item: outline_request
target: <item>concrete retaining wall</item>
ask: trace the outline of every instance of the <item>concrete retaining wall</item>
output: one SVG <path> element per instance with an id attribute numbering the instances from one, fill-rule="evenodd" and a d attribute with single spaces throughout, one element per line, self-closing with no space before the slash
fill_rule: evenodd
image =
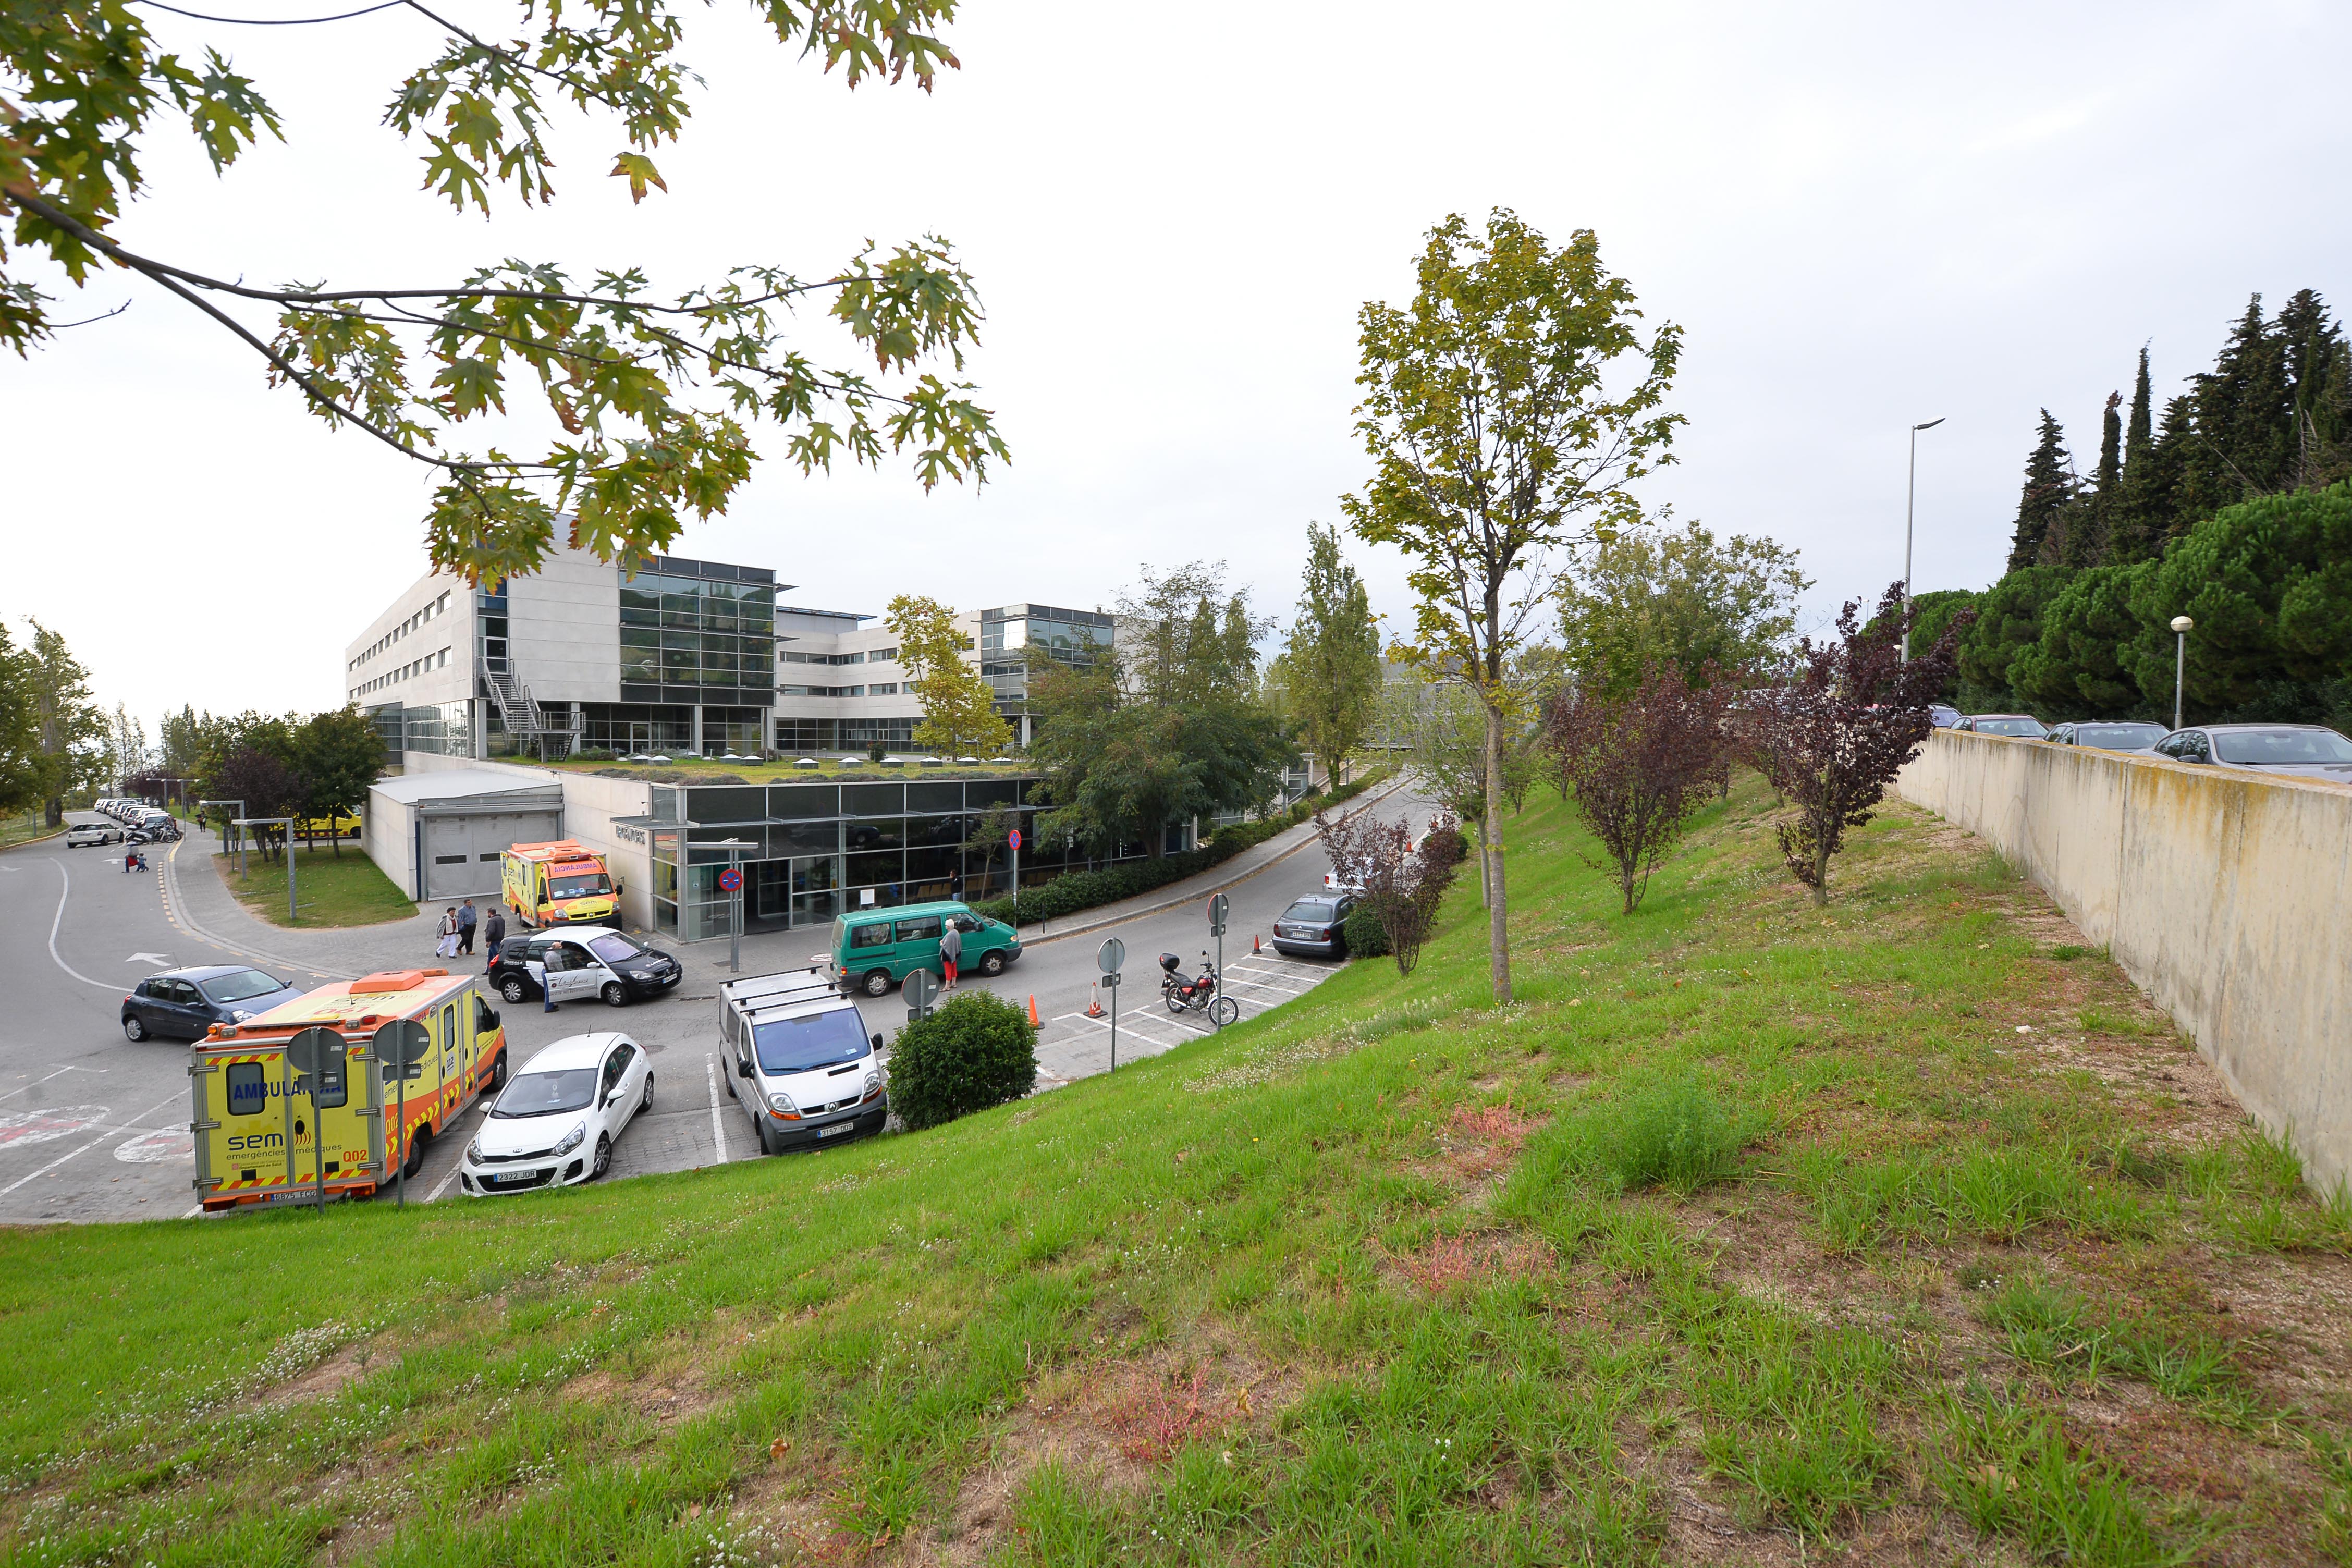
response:
<path id="1" fill-rule="evenodd" d="M 1897 780 L 1898 794 L 1976 833 L 2045 890 L 2093 942 L 2105 943 L 2136 984 L 2171 1015 L 2261 1123 L 2289 1135 L 2315 1187 L 2326 1191 L 2352 1177 L 2352 789 L 1997 736 L 1937 731 Z"/>

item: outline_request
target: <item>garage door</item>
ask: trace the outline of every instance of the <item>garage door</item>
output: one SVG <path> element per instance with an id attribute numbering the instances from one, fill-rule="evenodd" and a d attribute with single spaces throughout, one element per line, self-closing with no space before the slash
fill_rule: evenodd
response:
<path id="1" fill-rule="evenodd" d="M 425 868 L 425 896 L 427 900 L 497 895 L 500 889 L 500 854 L 515 843 L 546 842 L 561 837 L 561 813 L 553 811 L 425 816 L 422 822 Z"/>

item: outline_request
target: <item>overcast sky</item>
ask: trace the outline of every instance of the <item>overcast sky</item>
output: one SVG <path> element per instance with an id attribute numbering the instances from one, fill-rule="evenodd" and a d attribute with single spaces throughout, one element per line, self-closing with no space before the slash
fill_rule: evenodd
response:
<path id="1" fill-rule="evenodd" d="M 2037 407 L 2049 405 L 2091 467 L 2100 405 L 2151 340 L 2160 397 L 2209 361 L 2249 293 L 2352 295 L 2342 81 L 2352 10 L 2322 4 L 1947 6 L 1251 4 L 1145 7 L 971 0 L 949 35 L 963 64 L 931 94 L 870 83 L 853 92 L 771 41 L 740 8 L 687 8 L 688 58 L 708 79 L 684 142 L 657 154 L 671 190 L 634 208 L 606 170 L 621 141 L 606 122 L 562 121 L 556 205 L 462 218 L 418 189 L 418 154 L 377 122 L 398 78 L 435 49 L 428 23 L 402 10 L 317 28 L 233 28 L 149 13 L 169 47 L 218 41 L 282 110 L 288 132 L 215 180 L 181 133 L 151 141 L 152 191 L 117 230 L 132 247 L 221 276 L 418 285 L 509 255 L 590 268 L 643 265 L 667 291 L 758 261 L 821 273 L 859 244 L 937 231 L 961 247 L 989 307 L 984 345 L 971 365 L 1015 455 L 984 489 L 923 494 L 904 467 L 814 479 L 764 463 L 721 521 L 690 528 L 679 553 L 774 566 L 804 605 L 875 612 L 900 590 L 959 604 L 1108 604 L 1141 563 L 1223 557 L 1264 608 L 1288 617 L 1309 520 L 1330 520 L 1366 467 L 1350 428 L 1359 304 L 1406 299 L 1422 233 L 1444 215 L 1508 205 L 1557 239 L 1590 226 L 1651 318 L 1685 328 L 1679 459 L 1649 494 L 1718 531 L 1767 534 L 1802 552 L 1814 619 L 1901 574 L 1906 426 L 1946 416 L 1919 445 L 1917 586 L 1980 586 L 1999 574 Z M 131 306 L 0 371 L 8 479 L 0 615 L 40 615 L 135 711 L 313 709 L 341 701 L 341 648 L 423 566 L 426 473 L 354 432 L 329 433 L 236 342 L 172 300 L 114 275 L 62 301 L 63 318 Z M 1355 547 L 1382 612 L 1407 612 L 1401 562 Z M 338 9 L 316 0 L 214 0 L 194 9 L 289 17 Z M 454 16 L 489 33 L 512 32 L 514 7 L 467 0 Z"/>

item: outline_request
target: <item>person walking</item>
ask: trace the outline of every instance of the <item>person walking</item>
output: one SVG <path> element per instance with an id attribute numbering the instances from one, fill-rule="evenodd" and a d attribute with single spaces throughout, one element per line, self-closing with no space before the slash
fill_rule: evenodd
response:
<path id="1" fill-rule="evenodd" d="M 961 932 L 951 918 L 945 924 L 940 940 L 940 952 L 943 969 L 944 982 L 943 989 L 954 989 L 957 984 L 961 944 Z"/>
<path id="2" fill-rule="evenodd" d="M 457 938 L 457 920 L 455 906 L 446 909 L 436 929 L 436 956 L 446 959 L 456 956 Z"/>
<path id="3" fill-rule="evenodd" d="M 503 908 L 494 904 L 490 909 L 485 924 L 484 938 L 486 952 L 486 966 L 496 962 L 502 947 L 506 933 Z"/>
<path id="4" fill-rule="evenodd" d="M 478 917 L 471 900 L 465 899 L 457 913 L 458 953 L 469 956 L 473 953 Z"/>

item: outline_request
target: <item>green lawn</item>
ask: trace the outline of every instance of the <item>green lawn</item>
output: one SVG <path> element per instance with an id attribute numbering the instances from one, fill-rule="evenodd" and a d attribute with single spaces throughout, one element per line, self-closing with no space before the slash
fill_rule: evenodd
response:
<path id="1" fill-rule="evenodd" d="M 0 817 L 0 848 L 61 835 L 67 830 L 63 826 L 53 828 L 46 825 L 44 813 L 37 806 L 32 812 Z"/>
<path id="2" fill-rule="evenodd" d="M 415 914 L 415 904 L 355 845 L 346 841 L 338 855 L 331 847 L 295 847 L 295 868 L 300 919 L 289 922 L 286 867 L 283 859 L 268 859 L 249 848 L 245 855 L 247 875 L 238 877 L 236 854 L 217 854 L 213 858 L 226 885 L 248 910 L 275 924 L 318 928 L 360 926 L 404 919 Z"/>
<path id="3" fill-rule="evenodd" d="M 863 1561 L 1040 1563 L 2341 1563 L 2352 1545 L 2346 1351 L 2352 1346 L 2352 1215 L 2312 1201 L 2288 1156 L 2236 1116 L 2207 1068 L 2030 887 L 1934 820 L 1900 807 L 1853 837 L 1824 913 L 1778 867 L 1764 793 L 1749 780 L 1708 816 L 1628 920 L 1562 806 L 1537 804 L 1512 825 L 1519 1003 L 1488 1008 L 1474 878 L 1410 981 L 1377 960 L 1216 1039 L 939 1130 L 830 1152 L 502 1202 L 0 1234 L 5 1563 L 707 1564 Z"/>

